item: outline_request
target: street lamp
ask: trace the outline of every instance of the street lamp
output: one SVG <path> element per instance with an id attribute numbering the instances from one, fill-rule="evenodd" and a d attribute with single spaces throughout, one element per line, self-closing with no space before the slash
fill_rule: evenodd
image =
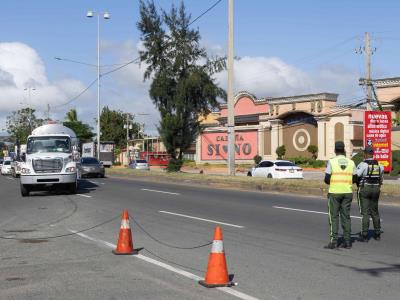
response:
<path id="1" fill-rule="evenodd" d="M 100 41 L 99 37 L 100 33 L 100 15 L 102 15 L 104 19 L 110 19 L 110 14 L 107 12 L 102 12 L 88 11 L 86 16 L 91 19 L 96 13 L 97 17 L 97 158 L 100 159 L 100 154 L 99 156 L 100 148 Z"/>
<path id="2" fill-rule="evenodd" d="M 24 91 L 27 91 L 28 97 L 28 101 L 26 101 L 30 104 L 31 95 L 31 91 L 35 91 L 37 89 L 31 86 L 29 86 L 25 88 L 24 87 Z"/>

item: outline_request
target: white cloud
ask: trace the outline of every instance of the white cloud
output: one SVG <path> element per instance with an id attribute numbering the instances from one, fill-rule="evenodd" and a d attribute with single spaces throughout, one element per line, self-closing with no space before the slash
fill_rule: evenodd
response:
<path id="1" fill-rule="evenodd" d="M 24 107 L 29 106 L 37 110 L 37 117 L 43 117 L 48 104 L 55 109 L 59 105 L 63 103 L 83 90 L 85 86 L 79 81 L 75 79 L 65 79 L 55 82 L 50 82 L 46 75 L 44 63 L 36 51 L 32 48 L 25 44 L 17 42 L 11 42 L 9 43 L 0 43 L 0 131 L 6 127 L 5 123 L 6 117 L 10 112 Z M 62 112 L 56 110 L 52 116 L 56 118 L 62 118 Z"/>

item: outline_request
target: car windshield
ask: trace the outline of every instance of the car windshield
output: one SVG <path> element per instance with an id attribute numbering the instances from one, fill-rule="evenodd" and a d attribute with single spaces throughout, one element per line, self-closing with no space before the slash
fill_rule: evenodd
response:
<path id="1" fill-rule="evenodd" d="M 11 165 L 11 161 L 6 161 L 5 160 L 4 165 Z"/>
<path id="2" fill-rule="evenodd" d="M 82 158 L 81 161 L 82 164 L 99 164 L 99 162 L 96 158 L 88 157 L 84 157 L 86 158 Z"/>
<path id="3" fill-rule="evenodd" d="M 145 160 L 136 160 L 136 163 L 147 163 L 147 161 Z"/>
<path id="4" fill-rule="evenodd" d="M 284 167 L 292 167 L 297 166 L 293 163 L 288 161 L 281 161 L 279 162 L 275 162 L 276 167 L 277 166 Z"/>
<path id="5" fill-rule="evenodd" d="M 47 152 L 54 152 L 71 153 L 71 143 L 69 137 L 57 136 L 42 137 L 29 137 L 27 145 L 27 154 Z"/>

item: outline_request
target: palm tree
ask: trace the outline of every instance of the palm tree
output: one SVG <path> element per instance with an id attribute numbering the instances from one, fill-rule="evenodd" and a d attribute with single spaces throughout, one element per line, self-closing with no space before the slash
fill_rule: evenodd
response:
<path id="1" fill-rule="evenodd" d="M 77 116 L 77 112 L 75 108 L 71 109 L 66 113 L 65 121 L 66 120 L 68 122 L 77 122 L 78 120 Z"/>

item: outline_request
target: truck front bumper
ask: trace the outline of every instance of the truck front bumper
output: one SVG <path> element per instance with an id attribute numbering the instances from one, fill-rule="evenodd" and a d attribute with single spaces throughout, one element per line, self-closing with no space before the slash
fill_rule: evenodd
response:
<path id="1" fill-rule="evenodd" d="M 45 174 L 37 175 L 39 174 L 31 175 L 33 174 L 25 175 L 21 174 L 20 178 L 21 184 L 27 185 L 48 184 L 59 184 L 72 183 L 76 182 L 77 178 L 77 174 L 75 173 L 73 174 L 49 174 L 43 175 Z"/>

